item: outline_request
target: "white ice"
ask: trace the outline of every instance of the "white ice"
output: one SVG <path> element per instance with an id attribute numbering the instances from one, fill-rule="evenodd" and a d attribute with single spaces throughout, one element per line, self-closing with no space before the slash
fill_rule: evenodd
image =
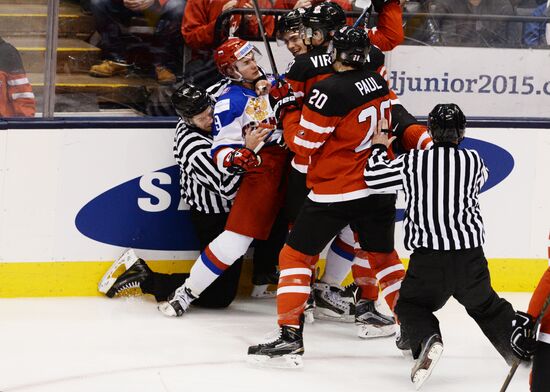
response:
<path id="1" fill-rule="evenodd" d="M 387 392 L 415 391 L 409 376 L 412 362 L 401 355 L 395 347 L 393 338 L 362 340 L 356 337 L 354 325 L 319 321 L 306 327 L 304 369 L 255 369 L 245 363 L 247 347 L 260 342 L 275 326 L 275 301 L 241 298 L 226 310 L 209 310 L 193 308 L 181 318 L 166 318 L 159 313 L 153 300 L 144 297 L 111 299 L 94 297 L 86 298 L 0 299 L 0 391 L 110 392 L 243 391 L 265 392 L 272 391 L 374 391 Z M 422 390 L 426 392 L 482 392 L 498 391 L 509 369 L 475 324 L 457 302 L 451 300 L 438 314 L 445 344 L 443 356 Z M 507 391 L 527 391 L 529 369 L 520 367 Z M 515 307 L 526 309 L 530 294 L 503 293 Z"/>

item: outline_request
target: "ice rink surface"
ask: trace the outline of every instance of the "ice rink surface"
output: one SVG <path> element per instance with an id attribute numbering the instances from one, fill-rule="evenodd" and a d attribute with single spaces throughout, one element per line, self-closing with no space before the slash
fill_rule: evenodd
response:
<path id="1" fill-rule="evenodd" d="M 158 313 L 154 300 L 143 297 L 113 299 L 94 297 L 87 298 L 0 299 L 0 391 L 81 392 L 102 392 L 251 391 L 312 391 L 316 392 L 359 391 L 401 392 L 415 390 L 409 377 L 412 360 L 407 359 L 396 349 L 393 338 L 362 340 L 355 337 L 355 325 L 321 321 L 306 326 L 304 369 L 271 369 L 251 367 L 245 363 L 247 346 L 260 342 L 275 326 L 275 300 L 238 299 L 230 308 L 223 310 L 192 309 L 180 319 L 167 318 Z M 421 390 L 428 392 L 483 392 L 498 391 L 509 369 L 478 328 L 458 303 L 452 300 L 438 314 L 445 344 L 443 356 L 429 379 Z M 528 391 L 528 368 L 520 367 L 507 391 Z M 530 294 L 504 293 L 516 308 L 526 309 Z"/>

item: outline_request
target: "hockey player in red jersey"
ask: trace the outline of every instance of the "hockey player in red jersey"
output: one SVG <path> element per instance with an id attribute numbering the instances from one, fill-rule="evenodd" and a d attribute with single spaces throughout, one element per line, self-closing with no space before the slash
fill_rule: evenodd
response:
<path id="1" fill-rule="evenodd" d="M 368 253 L 369 259 L 373 264 L 400 263 L 394 248 L 395 207 L 396 193 L 376 193 L 366 187 L 362 173 L 370 152 L 372 129 L 381 118 L 391 119 L 391 102 L 386 81 L 378 74 L 364 68 L 370 46 L 367 33 L 362 29 L 344 26 L 334 34 L 332 56 L 335 75 L 316 84 L 305 98 L 302 110 L 287 111 L 283 120 L 285 140 L 290 149 L 305 157 L 311 157 L 306 184 L 311 189 L 279 257 L 280 277 L 277 295 L 278 323 L 280 327 L 279 337 L 271 342 L 249 347 L 248 354 L 249 361 L 256 362 L 283 358 L 291 366 L 300 366 L 304 350 L 302 334 L 303 330 L 303 313 L 310 290 L 310 281 L 312 273 L 312 262 L 329 241 L 348 224 L 358 233 L 361 248 Z"/>
<path id="2" fill-rule="evenodd" d="M 395 320 L 377 311 L 375 304 L 380 290 L 376 274 L 384 279 L 380 287 L 389 307 L 393 309 L 399 284 L 404 275 L 404 269 L 402 264 L 379 266 L 372 268 L 364 253 L 356 252 L 354 234 L 346 227 L 330 245 L 327 255 L 327 267 L 321 280 L 314 285 L 315 317 L 340 321 L 354 321 L 355 310 L 348 290 L 342 290 L 340 285 L 353 267 L 355 278 L 361 289 L 360 297 L 363 301 L 364 309 L 360 309 L 359 313 L 364 313 L 363 322 L 357 323 L 359 337 L 366 338 L 392 335 L 395 331 Z M 334 3 L 326 2 L 308 9 L 302 18 L 303 28 L 303 39 L 309 46 L 310 50 L 305 54 L 297 55 L 285 77 L 292 87 L 300 104 L 304 95 L 310 92 L 312 84 L 330 77 L 333 73 L 330 56 L 327 52 L 333 32 L 345 23 L 345 15 L 342 9 Z M 295 154 L 289 178 L 289 189 L 285 206 L 290 222 L 295 219 L 309 191 L 305 185 L 305 179 L 310 158 Z M 398 145 L 405 150 L 427 146 L 431 140 L 427 134 L 425 127 L 419 128 L 410 127 L 412 116 L 400 105 L 396 95 L 391 91 L 392 104 L 396 104 Z M 372 45 L 364 68 L 380 73 L 387 81 L 387 73 L 384 65 L 385 56 L 377 46 Z M 386 45 L 382 35 L 369 30 L 369 35 L 377 44 Z M 426 143 L 415 143 L 414 140 L 424 139 Z M 395 25 L 401 29 L 401 21 Z M 380 24 L 386 21 L 383 17 Z"/>
<path id="3" fill-rule="evenodd" d="M 533 357 L 532 373 L 531 378 L 531 392 L 545 392 L 550 391 L 550 374 L 548 370 L 550 369 L 550 310 L 548 306 L 546 308 L 540 324 L 540 330 L 538 334 L 538 342 L 536 332 L 534 331 L 535 321 L 540 316 L 544 306 L 550 295 L 550 236 L 549 237 L 548 257 L 549 263 L 549 268 L 546 270 L 532 296 L 527 313 L 516 311 L 516 316 L 513 322 L 513 332 L 511 338 L 511 345 L 514 352 L 521 360 L 529 360 Z"/>
<path id="4" fill-rule="evenodd" d="M 281 131 L 274 126 L 279 116 L 277 112 L 285 107 L 285 102 L 273 101 L 272 97 L 258 94 L 254 91 L 257 81 L 265 77 L 256 63 L 254 46 L 248 42 L 238 38 L 231 38 L 215 50 L 215 62 L 220 72 L 233 81 L 218 98 L 214 111 L 214 121 L 212 157 L 221 172 L 243 174 L 243 178 L 228 217 L 224 232 L 214 239 L 205 249 L 192 267 L 189 278 L 173 294 L 169 300 L 159 305 L 159 310 L 167 316 L 182 316 L 193 300 L 200 296 L 203 291 L 238 259 L 244 254 L 254 239 L 267 239 L 284 198 L 287 151 L 276 142 L 281 138 Z M 272 129 L 265 137 L 265 144 L 259 154 L 245 147 L 245 136 L 250 132 L 262 132 L 262 129 Z M 271 101 L 278 104 L 272 107 Z"/>

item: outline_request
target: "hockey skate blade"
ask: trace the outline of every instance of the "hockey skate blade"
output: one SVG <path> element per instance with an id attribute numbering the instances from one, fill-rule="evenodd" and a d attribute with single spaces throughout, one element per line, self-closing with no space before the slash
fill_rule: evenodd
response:
<path id="1" fill-rule="evenodd" d="M 442 354 L 443 350 L 443 345 L 439 343 L 435 343 L 430 349 L 428 353 L 428 357 L 431 361 L 427 369 L 420 369 L 412 376 L 412 380 L 415 386 L 416 390 L 419 390 L 425 382 L 430 376 L 435 366 L 439 360 Z"/>
<path id="2" fill-rule="evenodd" d="M 176 311 L 172 305 L 168 302 L 166 301 L 158 304 L 157 308 L 164 316 L 169 317 L 178 317 L 178 315 Z"/>
<path id="3" fill-rule="evenodd" d="M 307 324 L 313 324 L 315 320 L 314 314 L 313 310 L 308 310 L 304 311 L 304 322 Z"/>
<path id="4" fill-rule="evenodd" d="M 104 275 L 100 281 L 98 285 L 98 291 L 104 294 L 106 294 L 116 281 L 116 279 L 113 275 L 121 265 L 125 265 L 126 270 L 130 268 L 138 259 L 133 250 L 134 249 L 128 249 L 114 262 Z"/>
<path id="5" fill-rule="evenodd" d="M 303 368 L 303 362 L 302 355 L 294 354 L 290 354 L 277 357 L 270 357 L 266 355 L 248 355 L 246 362 L 250 365 L 255 367 L 266 368 L 277 368 L 286 369 Z"/>
<path id="6" fill-rule="evenodd" d="M 387 337 L 395 335 L 396 331 L 395 325 L 390 325 L 381 327 L 377 327 L 373 325 L 365 324 L 358 324 L 357 327 L 357 335 L 359 338 L 366 339 L 376 338 Z"/>
<path id="7" fill-rule="evenodd" d="M 347 315 L 347 316 L 339 314 L 328 309 L 324 309 L 317 307 L 314 311 L 314 317 L 317 319 L 327 320 L 337 322 L 348 323 L 352 323 L 356 320 L 354 315 Z"/>
<path id="8" fill-rule="evenodd" d="M 251 293 L 251 297 L 261 299 L 268 298 L 272 298 L 276 297 L 276 291 L 271 290 L 267 290 L 269 285 L 265 284 L 267 285 L 254 285 Z"/>

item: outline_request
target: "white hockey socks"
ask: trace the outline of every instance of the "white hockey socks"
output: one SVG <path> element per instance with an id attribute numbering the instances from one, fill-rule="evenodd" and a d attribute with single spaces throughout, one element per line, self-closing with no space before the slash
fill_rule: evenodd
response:
<path id="1" fill-rule="evenodd" d="M 326 260 L 326 265 L 325 272 L 321 280 L 323 282 L 333 286 L 341 286 L 343 281 L 344 281 L 351 271 L 355 254 L 354 246 L 355 242 L 353 233 L 347 225 L 332 242 L 327 253 Z"/>
<path id="2" fill-rule="evenodd" d="M 211 284 L 230 266 L 238 259 L 243 256 L 252 242 L 253 238 L 232 232 L 226 230 L 213 240 L 200 255 L 191 269 L 189 278 L 185 281 L 185 286 L 189 288 L 194 295 L 198 296 Z"/>

